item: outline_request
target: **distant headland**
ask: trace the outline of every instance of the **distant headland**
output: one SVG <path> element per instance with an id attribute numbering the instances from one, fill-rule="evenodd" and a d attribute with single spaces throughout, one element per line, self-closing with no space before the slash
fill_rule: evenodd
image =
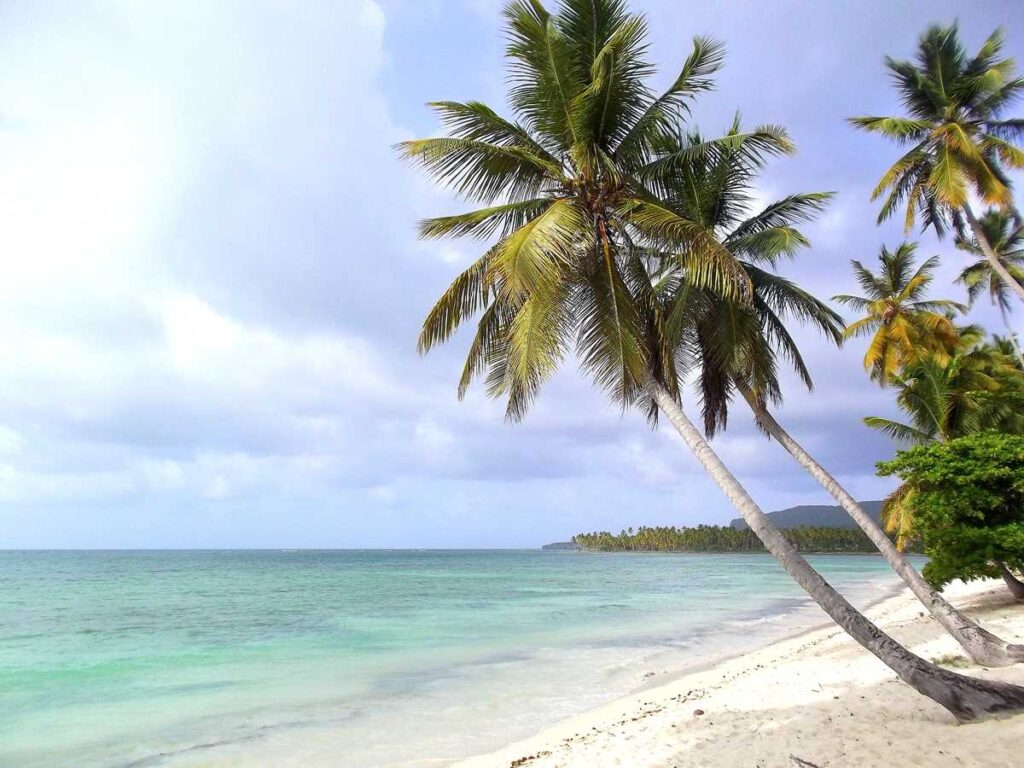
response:
<path id="1" fill-rule="evenodd" d="M 653 551 L 730 552 L 763 551 L 763 546 L 742 519 L 736 518 L 728 526 L 700 525 L 692 528 L 660 527 L 629 528 L 616 535 L 606 532 L 579 533 L 570 541 L 556 542 L 544 545 L 542 549 L 548 551 Z M 767 514 L 795 545 L 803 551 L 846 553 L 872 553 L 878 551 L 841 507 L 826 505 L 799 505 Z M 861 501 L 862 508 L 878 522 L 882 501 Z"/>

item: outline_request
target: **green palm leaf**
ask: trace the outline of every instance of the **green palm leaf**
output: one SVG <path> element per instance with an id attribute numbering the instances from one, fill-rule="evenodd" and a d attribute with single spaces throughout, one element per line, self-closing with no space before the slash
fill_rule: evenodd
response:
<path id="1" fill-rule="evenodd" d="M 498 230 L 503 238 L 542 215 L 552 204 L 552 198 L 535 198 L 527 200 L 489 207 L 465 213 L 423 220 L 419 226 L 419 233 L 422 238 L 429 239 L 444 237 L 473 237 L 479 239 L 489 238 Z"/>
<path id="2" fill-rule="evenodd" d="M 501 240 L 492 250 L 489 272 L 501 276 L 503 293 L 526 296 L 533 293 L 551 293 L 560 278 L 560 273 L 566 268 L 573 257 L 574 248 L 588 235 L 589 221 L 575 202 L 563 199 L 553 202 L 540 214 Z"/>

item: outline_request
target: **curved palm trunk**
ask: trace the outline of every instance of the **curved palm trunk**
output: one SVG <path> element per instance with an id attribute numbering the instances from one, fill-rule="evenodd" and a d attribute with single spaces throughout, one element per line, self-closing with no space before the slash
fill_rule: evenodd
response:
<path id="1" fill-rule="evenodd" d="M 1024 360 L 1024 355 L 1018 342 L 1017 334 L 1014 329 L 1010 321 L 1008 312 L 1006 307 L 1001 302 L 999 307 L 1002 319 L 1007 332 L 1007 336 L 1017 357 Z"/>
<path id="2" fill-rule="evenodd" d="M 862 509 L 854 498 L 794 439 L 789 435 L 746 385 L 737 382 L 737 388 L 750 406 L 761 426 L 787 450 L 829 494 L 834 497 L 878 549 L 888 563 L 931 614 L 961 645 L 976 663 L 986 666 L 1003 666 L 1024 661 L 1024 645 L 1009 644 L 984 629 L 958 611 L 924 580 L 871 517 Z"/>
<path id="3" fill-rule="evenodd" d="M 956 674 L 940 668 L 913 654 L 884 633 L 857 610 L 817 573 L 767 517 L 723 463 L 668 391 L 649 376 L 644 383 L 646 389 L 709 475 L 723 491 L 750 527 L 787 572 L 831 618 L 859 643 L 886 664 L 902 679 L 922 694 L 937 702 L 962 722 L 976 720 L 990 714 L 1024 709 L 1024 688 L 995 681 L 984 681 Z"/>
<path id="4" fill-rule="evenodd" d="M 994 251 L 978 221 L 975 217 L 970 206 L 965 204 L 962 209 L 977 242 L 983 254 L 993 270 L 998 274 L 1003 283 L 1017 294 L 1018 298 L 1024 301 L 1024 287 L 1013 278 Z"/>
<path id="5" fill-rule="evenodd" d="M 996 561 L 999 568 L 1003 579 L 1006 585 L 1016 600 L 1024 602 L 1024 583 L 1017 579 L 1004 562 Z"/>
<path id="6" fill-rule="evenodd" d="M 1024 360 L 1024 352 L 1021 352 L 1021 345 L 1017 343 L 1017 333 L 1014 328 L 1010 323 L 1010 316 L 1007 312 L 1007 307 L 999 305 L 999 312 L 1002 316 L 1002 325 L 1006 326 L 1007 330 L 1007 337 L 1012 345 L 1017 356 Z"/>

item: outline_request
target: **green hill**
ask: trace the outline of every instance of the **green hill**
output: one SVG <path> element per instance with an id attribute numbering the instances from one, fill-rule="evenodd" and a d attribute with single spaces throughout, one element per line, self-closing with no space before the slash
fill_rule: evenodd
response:
<path id="1" fill-rule="evenodd" d="M 804 526 L 849 529 L 856 528 L 856 524 L 841 507 L 833 505 L 801 505 L 768 513 L 768 517 L 780 528 L 786 529 Z M 878 523 L 883 501 L 859 501 L 861 507 Z M 741 518 L 736 518 L 729 523 L 732 528 L 739 530 L 746 530 L 748 526 Z"/>

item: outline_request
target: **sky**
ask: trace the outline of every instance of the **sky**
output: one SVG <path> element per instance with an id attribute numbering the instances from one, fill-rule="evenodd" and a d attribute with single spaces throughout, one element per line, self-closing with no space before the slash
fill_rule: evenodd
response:
<path id="1" fill-rule="evenodd" d="M 674 434 L 609 404 L 572 365 L 554 378 L 522 425 L 508 426 L 501 406 L 476 389 L 460 404 L 455 390 L 467 337 L 421 359 L 414 348 L 418 327 L 433 300 L 477 254 L 479 243 L 416 241 L 415 221 L 466 207 L 395 158 L 393 143 L 441 131 L 425 101 L 479 99 L 505 111 L 500 0 L 345 0 L 306 2 L 80 0 L 74 3 L 6 0 L 0 14 L 0 548 L 440 547 L 531 547 L 594 529 L 727 522 L 736 515 Z M 805 229 L 814 246 L 781 271 L 822 298 L 855 290 L 848 260 L 874 261 L 882 243 L 895 246 L 904 236 L 898 223 L 877 227 L 869 192 L 898 149 L 843 123 L 849 115 L 900 111 L 882 64 L 885 54 L 908 58 L 927 23 L 958 20 L 972 50 L 999 24 L 1009 32 L 1007 53 L 1024 63 L 1024 3 L 1014 0 L 861 1 L 857 4 L 805 2 L 634 0 L 631 7 L 648 15 L 658 86 L 673 78 L 698 33 L 725 41 L 729 53 L 716 90 L 698 101 L 691 120 L 708 134 L 724 129 L 738 109 L 746 124 L 782 123 L 801 151 L 769 165 L 758 191 L 767 199 L 798 191 L 835 190 L 839 195 L 819 221 Z M 860 423 L 863 415 L 895 415 L 891 393 L 869 382 L 861 366 L 863 341 L 837 351 L 809 331 L 796 332 L 817 384 L 811 395 L 789 376 L 779 420 L 861 499 L 879 498 L 892 488 L 873 469 L 895 446 Z M 713 444 L 765 510 L 830 500 L 777 446 L 758 434 L 742 404 L 735 404 L 726 433 Z M 942 255 L 935 294 L 963 298 L 953 280 L 965 261 L 950 242 L 915 233 L 922 255 Z M 999 330 L 998 315 L 979 304 L 971 318 Z"/>

